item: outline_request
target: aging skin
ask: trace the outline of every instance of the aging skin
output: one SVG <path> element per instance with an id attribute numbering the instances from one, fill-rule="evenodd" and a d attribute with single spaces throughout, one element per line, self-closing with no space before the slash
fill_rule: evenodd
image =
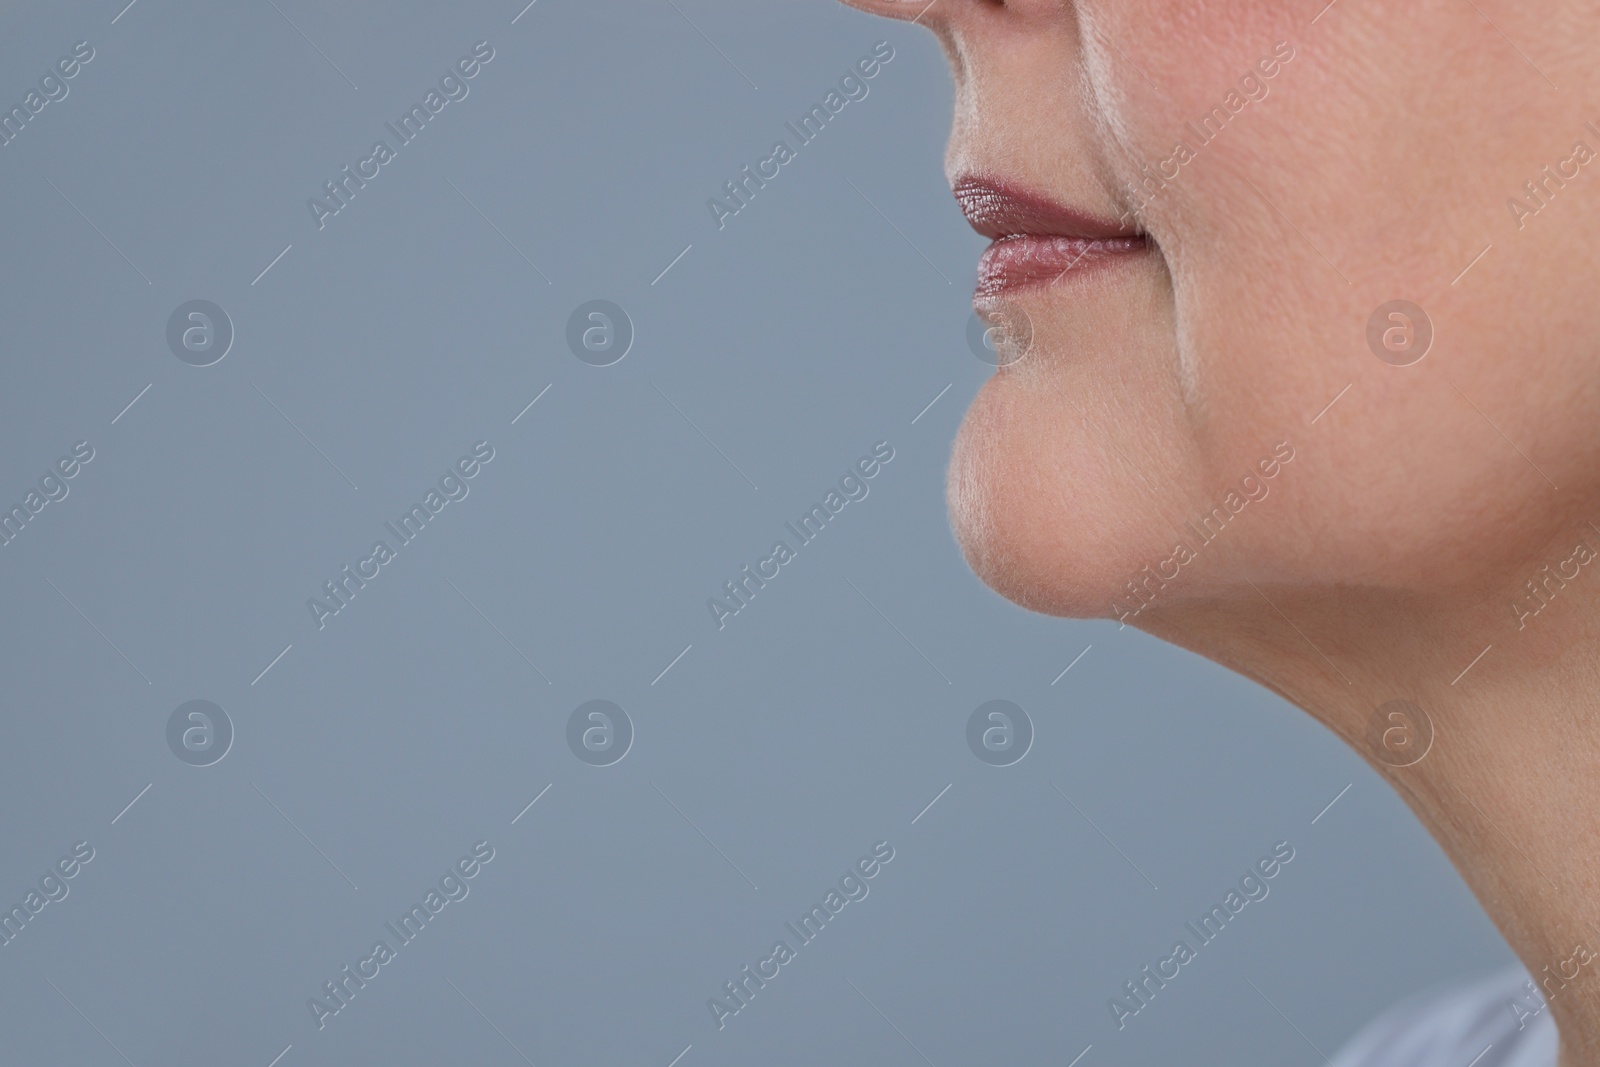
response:
<path id="1" fill-rule="evenodd" d="M 974 225 L 1001 241 L 985 258 L 977 307 L 997 322 L 1029 322 L 1032 347 L 986 383 L 967 415 L 950 464 L 952 524 L 971 565 L 996 591 L 1033 610 L 1075 617 L 1116 617 L 1258 680 L 1317 717 L 1382 771 L 1441 844 L 1534 976 L 1600 935 L 1600 566 L 1575 561 L 1600 540 L 1600 6 L 1575 0 L 1208 0 L 849 0 L 858 8 L 927 26 L 942 42 L 955 76 L 954 124 L 945 166 L 953 187 L 1021 194 L 1000 212 L 978 206 Z M 1584 973 L 1551 1000 L 1566 1067 L 1600 1061 L 1600 979 Z M 1426 758 L 1405 768 L 1366 735 L 1375 708 L 1399 698 L 1423 708 L 1435 734 Z M 1377 356 L 1366 334 L 1375 309 L 1395 299 L 1421 306 L 1435 336 L 1421 360 Z M 1269 490 L 1236 511 L 1224 503 L 1250 473 Z M 1257 465 L 1282 442 L 1295 456 L 1266 480 Z M 1120 234 L 1068 269 L 1058 253 Z M 1036 199 L 1062 210 L 1041 222 L 1016 206 Z M 1226 523 L 1212 540 L 1196 526 L 1221 505 Z M 1402 332 L 1419 322 L 1382 319 Z"/>

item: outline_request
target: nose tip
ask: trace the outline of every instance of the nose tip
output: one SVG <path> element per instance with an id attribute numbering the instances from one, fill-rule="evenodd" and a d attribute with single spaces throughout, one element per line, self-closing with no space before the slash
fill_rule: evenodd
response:
<path id="1" fill-rule="evenodd" d="M 847 5 L 872 14 L 914 23 L 922 22 L 925 15 L 938 5 L 951 3 L 955 0 L 840 0 Z"/>

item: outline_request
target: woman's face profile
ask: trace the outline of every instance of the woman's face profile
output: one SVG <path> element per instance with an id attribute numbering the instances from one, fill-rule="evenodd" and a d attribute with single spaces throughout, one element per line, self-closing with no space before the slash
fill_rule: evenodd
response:
<path id="1" fill-rule="evenodd" d="M 1338 587 L 1450 600 L 1509 589 L 1552 542 L 1579 528 L 1595 486 L 1597 383 L 1592 369 L 1600 306 L 1592 297 L 1600 203 L 1600 108 L 1585 104 L 1594 73 L 1574 42 L 1600 40 L 1600 13 L 1567 3 L 1545 11 L 1449 0 L 1396 5 L 1364 0 L 1226 0 L 1198 5 L 1167 0 L 857 0 L 860 8 L 924 24 L 942 40 L 956 83 L 946 174 L 975 227 L 997 240 L 980 263 L 977 309 L 1014 349 L 970 407 L 948 474 L 952 524 L 971 565 L 996 590 L 1032 609 L 1158 628 L 1191 607 L 1277 588 Z"/>
<path id="2" fill-rule="evenodd" d="M 1597 466 L 1600 186 L 1600 7 L 1572 2 L 1308 0 L 848 0 L 862 9 L 926 26 L 940 39 L 954 74 L 954 119 L 945 172 L 969 222 L 992 242 L 978 263 L 975 309 L 990 325 L 1000 366 L 974 399 L 955 442 L 947 479 L 951 522 L 969 564 L 998 593 L 1042 613 L 1120 620 L 1225 664 L 1288 697 L 1357 749 L 1411 804 L 1534 976 L 1595 930 L 1593 849 L 1571 846 L 1600 832 L 1593 810 L 1600 591 L 1586 566 L 1600 556 Z M 1566 1067 L 1600 1061 L 1600 989 L 1547 987 Z"/>

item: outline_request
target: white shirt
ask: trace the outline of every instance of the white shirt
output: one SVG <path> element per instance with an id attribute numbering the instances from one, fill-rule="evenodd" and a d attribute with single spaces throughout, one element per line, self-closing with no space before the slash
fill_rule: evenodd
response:
<path id="1" fill-rule="evenodd" d="M 1549 1012 L 1524 984 L 1530 981 L 1528 973 L 1518 966 L 1468 985 L 1422 994 L 1395 1007 L 1365 1027 L 1333 1057 L 1332 1067 L 1555 1067 L 1557 1060 L 1557 1031 Z"/>

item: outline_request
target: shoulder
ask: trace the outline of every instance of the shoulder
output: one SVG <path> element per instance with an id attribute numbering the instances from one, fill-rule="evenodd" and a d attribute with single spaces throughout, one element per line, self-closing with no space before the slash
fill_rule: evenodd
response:
<path id="1" fill-rule="evenodd" d="M 1528 973 L 1519 966 L 1470 983 L 1420 995 L 1395 1007 L 1365 1027 L 1332 1058 L 1331 1067 L 1501 1067 L 1556 1067 L 1557 1033 L 1549 1014 L 1530 990 Z"/>

